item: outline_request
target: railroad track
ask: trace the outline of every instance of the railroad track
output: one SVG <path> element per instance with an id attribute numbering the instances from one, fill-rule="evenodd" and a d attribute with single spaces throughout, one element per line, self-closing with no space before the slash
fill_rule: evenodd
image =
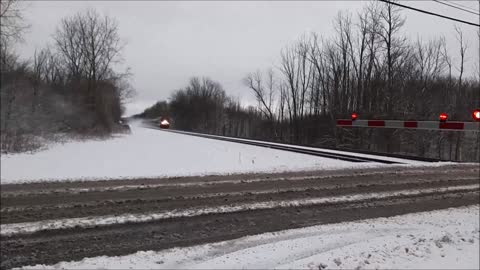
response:
<path id="1" fill-rule="evenodd" d="M 253 234 L 328 223 L 332 223 L 376 217 L 384 217 L 408 213 L 468 205 L 479 204 L 479 169 L 477 165 L 461 164 L 437 167 L 404 168 L 400 167 L 272 174 L 248 174 L 221 176 L 187 177 L 166 179 L 131 179 L 100 181 L 17 184 L 2 185 L 1 196 L 1 269 L 39 264 L 54 264 L 60 261 L 80 260 L 85 257 L 126 255 L 141 250 L 155 250 L 231 239 Z"/>
<path id="2" fill-rule="evenodd" d="M 167 132 L 177 133 L 178 134 L 194 136 L 204 138 L 224 141 L 238 143 L 255 146 L 298 153 L 327 158 L 358 163 L 359 162 L 372 162 L 386 164 L 402 164 L 402 162 L 383 159 L 380 158 L 364 157 L 354 155 L 335 153 L 319 150 L 321 149 L 307 149 L 292 145 L 282 145 L 274 143 L 260 141 L 256 141 L 231 137 L 227 137 L 214 135 L 195 133 L 176 130 L 168 130 L 162 129 L 152 126 L 146 126 L 146 128 L 161 130 Z"/>

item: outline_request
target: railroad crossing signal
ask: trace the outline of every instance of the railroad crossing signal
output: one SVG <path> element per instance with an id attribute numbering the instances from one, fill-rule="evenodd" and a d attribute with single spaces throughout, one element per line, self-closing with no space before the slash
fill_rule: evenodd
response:
<path id="1" fill-rule="evenodd" d="M 446 122 L 448 118 L 448 115 L 445 113 L 441 113 L 439 116 L 439 120 L 442 122 Z"/>
<path id="2" fill-rule="evenodd" d="M 358 117 L 357 112 L 356 114 L 355 112 L 351 114 L 351 117 L 352 121 L 356 120 Z"/>

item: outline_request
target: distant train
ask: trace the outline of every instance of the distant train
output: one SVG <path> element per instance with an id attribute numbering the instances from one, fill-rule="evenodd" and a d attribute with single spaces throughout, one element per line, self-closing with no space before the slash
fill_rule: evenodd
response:
<path id="1" fill-rule="evenodd" d="M 160 128 L 165 129 L 169 129 L 170 125 L 170 121 L 165 117 L 161 117 L 160 120 Z"/>

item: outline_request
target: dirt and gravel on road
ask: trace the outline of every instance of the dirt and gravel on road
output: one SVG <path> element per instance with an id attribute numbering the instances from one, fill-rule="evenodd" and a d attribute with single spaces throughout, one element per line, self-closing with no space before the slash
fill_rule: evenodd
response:
<path id="1" fill-rule="evenodd" d="M 53 264 L 60 261 L 79 260 L 83 258 L 102 255 L 115 256 L 128 254 L 141 250 L 158 250 L 178 246 L 184 246 L 236 238 L 241 236 L 313 225 L 387 216 L 475 204 L 480 204 L 479 182 L 479 164 L 457 164 L 444 166 L 408 168 L 404 167 L 292 173 L 191 177 L 160 179 L 133 179 L 74 182 L 51 182 L 1 185 L 1 222 L 2 228 L 31 223 L 132 214 L 150 214 L 187 209 L 217 208 L 222 209 L 228 206 L 257 203 L 295 201 L 322 198 L 318 203 L 254 209 L 240 209 L 234 211 L 156 219 L 145 222 L 118 222 L 113 224 L 85 227 L 81 225 L 42 230 L 30 233 L 1 234 L 1 269 L 36 264 Z M 348 197 L 365 194 L 365 199 L 329 201 L 328 198 Z M 376 198 L 368 195 L 396 192 L 394 196 Z"/>

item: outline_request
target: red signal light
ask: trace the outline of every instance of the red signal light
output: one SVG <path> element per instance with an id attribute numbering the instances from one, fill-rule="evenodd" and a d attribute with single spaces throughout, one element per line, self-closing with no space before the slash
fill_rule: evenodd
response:
<path id="1" fill-rule="evenodd" d="M 351 116 L 351 120 L 353 120 L 353 121 L 357 119 L 358 117 L 357 113 L 352 113 Z"/>
<path id="2" fill-rule="evenodd" d="M 445 113 L 441 113 L 439 116 L 439 120 L 442 122 L 444 122 L 448 119 L 448 115 Z"/>
<path id="3" fill-rule="evenodd" d="M 480 121 L 480 109 L 475 109 L 472 113 L 473 120 L 476 121 Z"/>

